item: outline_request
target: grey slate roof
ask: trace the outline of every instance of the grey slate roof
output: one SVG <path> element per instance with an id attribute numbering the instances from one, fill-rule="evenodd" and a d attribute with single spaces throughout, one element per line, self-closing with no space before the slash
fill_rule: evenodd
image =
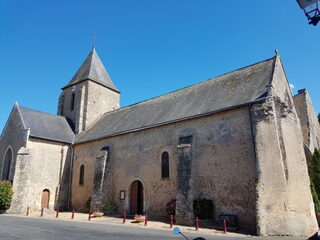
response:
<path id="1" fill-rule="evenodd" d="M 24 107 L 18 106 L 23 120 L 25 124 L 26 128 L 30 128 L 30 136 L 33 137 L 50 140 L 67 143 L 73 143 L 74 138 L 74 134 L 67 121 L 64 117 L 59 116 L 34 110 Z"/>
<path id="2" fill-rule="evenodd" d="M 267 93 L 267 87 L 271 82 L 276 57 L 243 68 L 205 81 L 180 90 L 169 93 L 158 97 L 107 113 L 100 118 L 96 123 L 83 133 L 76 137 L 75 143 L 90 141 L 150 127 L 162 125 L 168 123 L 212 113 L 260 100 L 266 97 Z"/>
<path id="3" fill-rule="evenodd" d="M 88 79 L 93 81 L 104 86 L 117 92 L 119 92 L 114 85 L 110 77 L 100 59 L 95 49 L 96 48 L 93 48 L 72 79 L 66 86 L 61 89 L 64 89 L 78 83 Z"/>

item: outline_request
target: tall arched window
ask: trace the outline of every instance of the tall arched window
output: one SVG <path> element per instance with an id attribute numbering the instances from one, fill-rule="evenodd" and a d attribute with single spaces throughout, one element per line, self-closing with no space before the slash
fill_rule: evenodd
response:
<path id="1" fill-rule="evenodd" d="M 161 156 L 161 177 L 164 178 L 169 178 L 169 156 L 168 152 L 163 152 Z"/>
<path id="2" fill-rule="evenodd" d="M 5 156 L 3 164 L 2 179 L 3 180 L 9 180 L 10 171 L 12 159 L 12 152 L 11 148 L 8 148 L 8 149 Z"/>
<path id="3" fill-rule="evenodd" d="M 71 100 L 70 110 L 73 111 L 74 110 L 75 98 L 75 94 L 73 91 L 72 95 Z"/>
<path id="4" fill-rule="evenodd" d="M 79 181 L 79 185 L 84 185 L 84 172 L 85 170 L 84 165 L 81 165 L 80 168 Z"/>

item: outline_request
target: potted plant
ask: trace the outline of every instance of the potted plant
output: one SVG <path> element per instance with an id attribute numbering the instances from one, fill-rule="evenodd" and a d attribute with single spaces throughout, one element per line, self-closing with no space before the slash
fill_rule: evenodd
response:
<path id="1" fill-rule="evenodd" d="M 175 215 L 176 203 L 176 199 L 173 199 L 167 203 L 166 206 L 166 210 L 169 216 L 172 215 L 174 216 Z"/>
<path id="2" fill-rule="evenodd" d="M 101 217 L 105 214 L 103 212 L 99 212 L 93 211 L 92 214 L 92 216 L 98 218 L 96 217 Z"/>
<path id="3" fill-rule="evenodd" d="M 117 214 L 118 210 L 117 205 L 115 203 L 111 202 L 108 206 L 107 204 L 103 209 L 103 212 L 105 216 L 112 216 L 116 214 Z"/>

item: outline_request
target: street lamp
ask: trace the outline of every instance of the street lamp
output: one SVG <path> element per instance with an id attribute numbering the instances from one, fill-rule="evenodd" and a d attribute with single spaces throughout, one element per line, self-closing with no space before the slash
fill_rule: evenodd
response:
<path id="1" fill-rule="evenodd" d="M 319 0 L 297 0 L 298 3 L 301 9 L 303 9 L 303 10 L 309 21 L 309 24 L 316 26 L 317 24 L 320 20 L 320 15 L 319 4 Z"/>

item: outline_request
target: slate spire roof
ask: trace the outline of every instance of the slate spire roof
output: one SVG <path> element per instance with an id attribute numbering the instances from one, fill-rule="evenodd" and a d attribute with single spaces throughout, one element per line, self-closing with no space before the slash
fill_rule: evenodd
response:
<path id="1" fill-rule="evenodd" d="M 91 51 L 76 73 L 68 84 L 64 87 L 62 89 L 69 87 L 78 83 L 86 80 L 90 80 L 95 82 L 108 88 L 117 92 L 119 92 L 119 91 L 115 86 L 112 81 L 109 75 L 99 57 L 95 49 L 95 47 L 93 47 Z"/>

